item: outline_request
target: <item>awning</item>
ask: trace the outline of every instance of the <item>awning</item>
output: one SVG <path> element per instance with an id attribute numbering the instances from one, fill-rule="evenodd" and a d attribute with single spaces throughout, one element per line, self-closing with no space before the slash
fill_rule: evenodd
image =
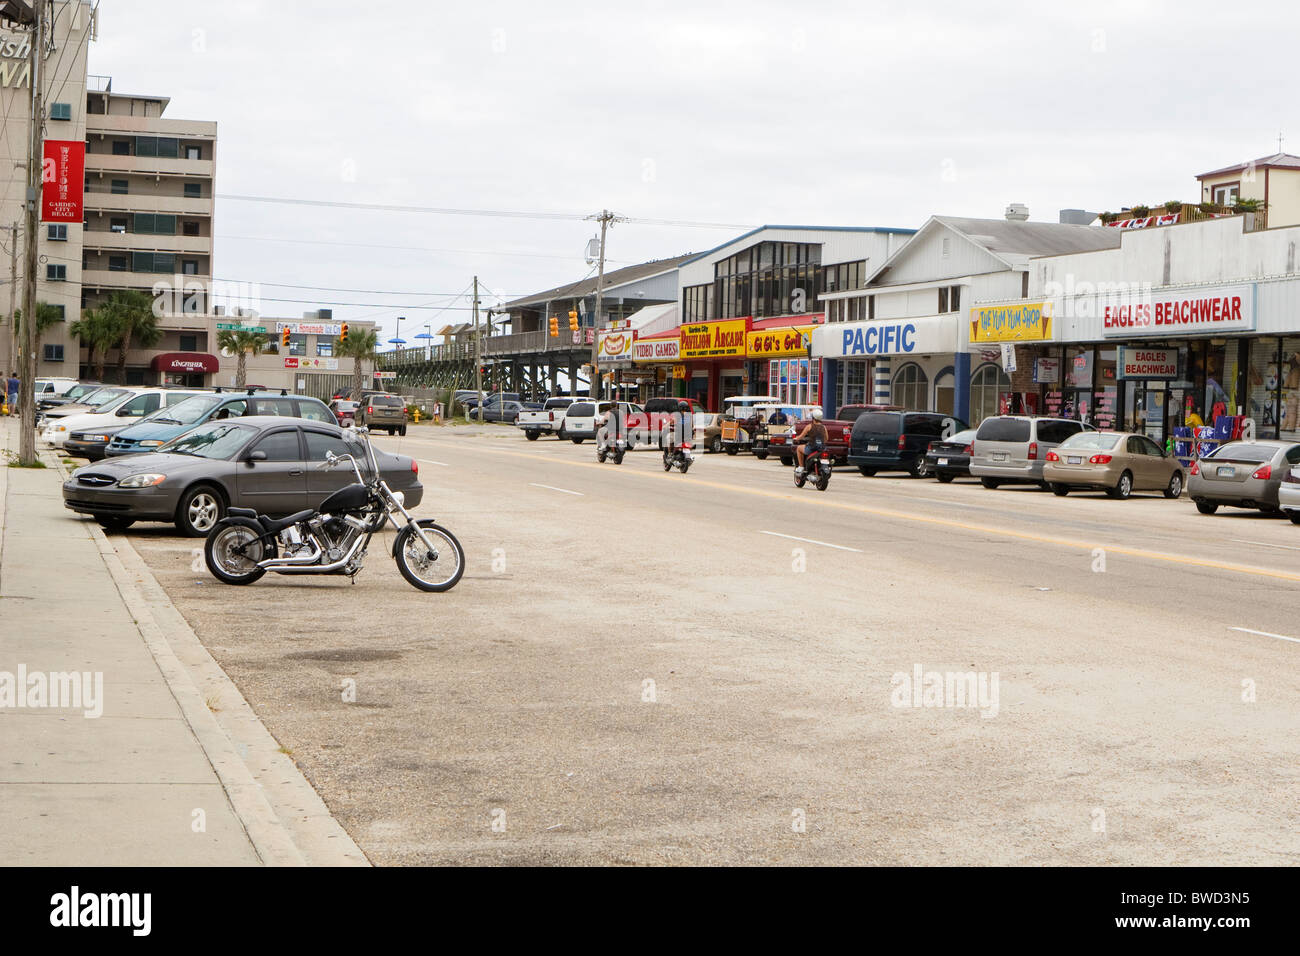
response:
<path id="1" fill-rule="evenodd" d="M 150 367 L 153 371 L 183 373 L 217 373 L 220 369 L 220 361 L 218 357 L 209 353 L 186 352 L 161 353 L 152 359 Z"/>
<path id="2" fill-rule="evenodd" d="M 630 328 L 637 331 L 639 339 L 665 331 L 675 330 L 678 325 L 678 304 L 674 302 L 647 306 L 630 315 L 628 319 Z"/>

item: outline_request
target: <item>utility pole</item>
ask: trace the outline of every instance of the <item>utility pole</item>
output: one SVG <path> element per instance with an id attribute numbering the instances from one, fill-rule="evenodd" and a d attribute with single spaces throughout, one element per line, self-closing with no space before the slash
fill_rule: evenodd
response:
<path id="1" fill-rule="evenodd" d="M 36 460 L 35 437 L 35 399 L 36 295 L 38 260 L 38 235 L 43 165 L 43 114 L 41 65 L 43 60 L 45 0 L 34 0 L 33 5 L 32 42 L 29 54 L 29 71 L 31 91 L 30 142 L 27 164 L 25 276 L 23 302 L 23 352 L 19 375 L 21 385 L 19 405 L 20 463 L 33 464 Z"/>
<path id="2" fill-rule="evenodd" d="M 601 321 L 603 302 L 603 280 L 605 264 L 606 238 L 607 230 L 610 225 L 621 218 L 606 209 L 596 217 L 601 226 L 595 311 L 593 326 L 593 340 L 591 350 L 590 396 L 593 401 L 600 399 L 600 382 L 597 363 L 598 357 L 598 334 Z"/>
<path id="3" fill-rule="evenodd" d="M 482 384 L 481 345 L 479 326 L 479 308 L 478 277 L 473 276 L 473 303 L 474 355 L 476 390 L 478 398 L 476 409 L 479 421 L 482 422 L 484 396 Z"/>
<path id="4" fill-rule="evenodd" d="M 9 298 L 10 346 L 8 359 L 3 374 L 7 376 L 8 371 L 16 371 L 18 351 L 18 326 L 15 318 L 17 275 L 17 248 L 18 226 L 16 220 L 10 227 L 11 276 L 10 281 Z"/>

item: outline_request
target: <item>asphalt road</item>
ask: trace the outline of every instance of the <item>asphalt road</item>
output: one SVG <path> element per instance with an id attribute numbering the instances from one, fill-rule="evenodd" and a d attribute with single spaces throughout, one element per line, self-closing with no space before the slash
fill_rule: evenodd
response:
<path id="1" fill-rule="evenodd" d="M 229 589 L 190 565 L 195 544 L 158 525 L 126 532 L 183 614 L 373 862 L 436 863 L 1290 864 L 1300 863 L 1298 713 L 1300 530 L 1286 521 L 1231 510 L 1201 517 L 1189 501 L 1048 492 L 836 472 L 828 492 L 793 489 L 788 468 L 746 457 L 702 456 L 687 476 L 664 473 L 655 451 L 636 451 L 621 466 L 596 464 L 592 442 L 525 441 L 513 428 L 413 428 L 405 439 L 378 438 L 379 446 L 418 457 L 427 496 L 418 513 L 443 520 L 466 546 L 467 575 L 452 593 L 428 596 L 409 587 L 376 543 L 358 580 L 269 576 L 249 588 Z M 915 671 L 977 675 L 987 690 L 977 701 L 908 688 Z M 342 700 L 346 680 L 356 681 L 356 702 Z"/>

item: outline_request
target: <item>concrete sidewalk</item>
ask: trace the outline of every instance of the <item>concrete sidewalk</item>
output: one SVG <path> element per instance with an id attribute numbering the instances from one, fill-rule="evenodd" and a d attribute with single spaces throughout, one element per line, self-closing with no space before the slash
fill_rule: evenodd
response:
<path id="1" fill-rule="evenodd" d="M 125 543 L 120 554 L 93 522 L 80 520 L 63 508 L 58 458 L 46 452 L 46 469 L 0 468 L 0 862 L 24 865 L 277 865 L 365 863 L 364 858 L 322 806 L 301 810 L 316 795 L 290 764 L 274 766 L 278 785 L 296 787 L 292 812 L 308 822 L 331 852 L 303 852 L 292 825 L 280 819 L 256 773 L 248 768 L 249 744 L 236 745 L 211 711 L 236 697 L 270 748 L 274 743 L 225 676 L 197 671 L 200 655 L 184 642 L 190 632 Z M 28 687 L 17 686 L 17 699 L 39 705 L 29 689 L 34 675 L 77 672 L 102 675 L 102 701 L 73 707 L 19 706 L 12 692 L 21 668 L 28 674 Z M 15 420 L 4 419 L 0 429 L 2 447 L 17 450 Z M 178 635 L 184 663 L 171 645 Z M 99 707 L 100 717 L 84 716 Z"/>

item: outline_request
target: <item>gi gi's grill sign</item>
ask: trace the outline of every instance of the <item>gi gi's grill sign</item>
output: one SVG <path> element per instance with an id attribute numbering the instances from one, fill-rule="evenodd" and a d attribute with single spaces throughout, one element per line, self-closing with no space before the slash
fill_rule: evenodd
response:
<path id="1" fill-rule="evenodd" d="M 1169 349 L 1155 349 L 1136 347 L 1120 347 L 1118 359 L 1118 378 L 1123 379 L 1172 379 L 1177 377 L 1178 371 L 1177 352 Z"/>

